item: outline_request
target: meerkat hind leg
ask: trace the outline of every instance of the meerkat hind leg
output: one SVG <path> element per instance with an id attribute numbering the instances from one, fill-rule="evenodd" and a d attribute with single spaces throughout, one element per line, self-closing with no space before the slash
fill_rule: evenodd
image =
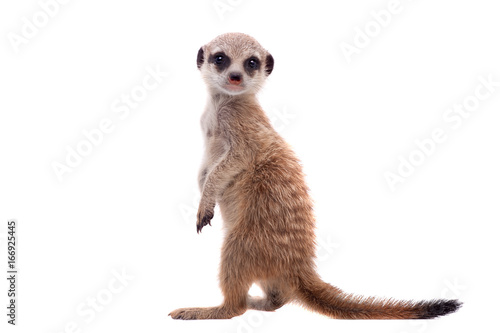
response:
<path id="1" fill-rule="evenodd" d="M 243 277 L 234 275 L 235 271 L 223 269 L 221 273 L 221 287 L 224 297 L 222 305 L 214 307 L 181 308 L 173 311 L 169 314 L 173 319 L 182 319 L 186 320 L 195 319 L 228 319 L 243 314 L 247 309 L 247 294 L 250 287 L 250 282 L 246 281 Z"/>
<path id="2" fill-rule="evenodd" d="M 244 313 L 246 309 L 241 309 L 233 308 L 223 305 L 215 307 L 204 307 L 182 308 L 172 311 L 169 315 L 174 319 L 192 320 L 199 319 L 229 319 L 233 317 L 238 316 Z"/>
<path id="3" fill-rule="evenodd" d="M 265 311 L 274 311 L 278 309 L 288 302 L 289 298 L 288 293 L 283 291 L 276 283 L 264 282 L 259 284 L 265 293 L 265 297 L 251 296 L 247 296 L 247 305 L 248 309 L 258 310 Z"/>
<path id="4" fill-rule="evenodd" d="M 233 297 L 228 297 L 226 296 L 222 305 L 214 307 L 204 307 L 182 308 L 172 311 L 169 315 L 174 319 L 194 320 L 195 319 L 229 319 L 233 317 L 238 316 L 244 313 L 247 309 L 246 302 L 246 298 L 235 295 L 230 295 Z M 233 302 L 230 300 L 235 300 L 235 299 L 240 301 Z"/>
<path id="5" fill-rule="evenodd" d="M 281 302 L 277 299 L 266 295 L 265 297 L 255 296 L 248 296 L 247 301 L 247 303 L 248 309 L 264 311 L 274 311 L 284 305 L 284 302 Z"/>

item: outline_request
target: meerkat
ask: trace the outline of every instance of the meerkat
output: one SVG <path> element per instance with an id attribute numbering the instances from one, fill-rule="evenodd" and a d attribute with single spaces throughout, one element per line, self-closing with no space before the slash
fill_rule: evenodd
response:
<path id="1" fill-rule="evenodd" d="M 322 280 L 315 269 L 315 220 L 312 203 L 300 163 L 290 147 L 274 129 L 256 98 L 257 93 L 273 70 L 274 58 L 253 38 L 243 33 L 228 33 L 219 36 L 198 50 L 197 65 L 208 88 L 208 101 L 201 120 L 205 144 L 205 153 L 198 179 L 201 195 L 196 224 L 198 234 L 213 218 L 215 204 L 219 205 L 224 225 L 225 236 L 222 248 L 219 279 L 224 299 L 222 305 L 205 308 L 183 308 L 172 311 L 169 315 L 175 319 L 228 319 L 242 314 L 248 309 L 273 311 L 292 301 L 298 302 L 307 308 L 333 318 L 352 319 L 428 319 L 455 312 L 462 304 L 457 300 L 403 301 L 358 296 L 346 293 Z M 250 297 L 247 292 L 254 283 L 261 287 L 265 297 Z"/>

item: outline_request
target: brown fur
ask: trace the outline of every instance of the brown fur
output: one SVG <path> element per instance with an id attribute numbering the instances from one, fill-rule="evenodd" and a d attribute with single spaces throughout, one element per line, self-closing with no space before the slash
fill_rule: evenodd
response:
<path id="1" fill-rule="evenodd" d="M 215 204 L 219 204 L 226 233 L 221 255 L 220 284 L 224 297 L 223 305 L 210 308 L 184 308 L 170 312 L 171 317 L 177 319 L 223 319 L 241 315 L 248 309 L 272 311 L 291 301 L 297 301 L 310 309 L 334 318 L 359 319 L 385 319 L 430 318 L 455 311 L 461 305 L 455 301 L 427 301 L 421 302 L 381 300 L 350 295 L 322 281 L 315 271 L 315 220 L 312 205 L 300 163 L 287 143 L 275 132 L 255 96 L 267 76 L 272 71 L 273 59 L 252 37 L 242 34 L 224 34 L 203 47 L 198 55 L 198 65 L 207 84 L 210 95 L 206 110 L 202 118 L 202 126 L 205 134 L 206 152 L 199 179 L 202 194 L 197 219 L 198 232 L 211 221 Z M 239 93 L 225 92 L 228 72 L 243 72 L 242 63 L 250 56 L 256 56 L 262 63 L 258 71 L 243 76 L 244 89 Z M 213 64 L 207 62 L 211 54 L 221 51 L 231 58 L 231 65 L 222 72 Z M 266 294 L 263 298 L 247 296 L 248 290 L 253 283 L 257 283 Z"/>

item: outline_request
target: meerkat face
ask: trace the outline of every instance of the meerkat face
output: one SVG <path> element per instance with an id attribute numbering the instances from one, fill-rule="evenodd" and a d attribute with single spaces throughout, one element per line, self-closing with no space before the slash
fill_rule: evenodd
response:
<path id="1" fill-rule="evenodd" d="M 253 38 L 247 35 L 240 33 L 228 33 L 219 36 L 206 45 L 201 47 L 198 52 L 197 61 L 197 65 L 201 72 L 204 79 L 210 90 L 214 90 L 218 92 L 230 95 L 249 94 L 255 94 L 260 88 L 269 74 L 272 72 L 274 64 L 273 57 Z"/>

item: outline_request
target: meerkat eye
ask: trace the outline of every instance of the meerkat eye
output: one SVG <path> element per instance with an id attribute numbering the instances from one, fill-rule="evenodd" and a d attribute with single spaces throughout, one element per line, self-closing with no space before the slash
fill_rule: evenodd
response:
<path id="1" fill-rule="evenodd" d="M 224 61 L 224 56 L 222 55 L 217 55 L 216 57 L 215 55 L 214 62 L 214 63 L 219 65 L 223 63 Z"/>
<path id="2" fill-rule="evenodd" d="M 256 59 L 251 58 L 251 59 L 248 60 L 248 67 L 252 69 L 256 69 L 258 67 L 258 63 Z"/>
<path id="3" fill-rule="evenodd" d="M 248 75 L 253 76 L 260 68 L 260 63 L 259 59 L 253 56 L 244 61 L 244 66 L 245 70 Z"/>
<path id="4" fill-rule="evenodd" d="M 220 72 L 224 71 L 226 68 L 230 66 L 231 61 L 229 57 L 225 54 L 222 52 L 217 52 L 209 57 L 209 63 L 210 63 L 214 64 L 216 69 Z"/>

